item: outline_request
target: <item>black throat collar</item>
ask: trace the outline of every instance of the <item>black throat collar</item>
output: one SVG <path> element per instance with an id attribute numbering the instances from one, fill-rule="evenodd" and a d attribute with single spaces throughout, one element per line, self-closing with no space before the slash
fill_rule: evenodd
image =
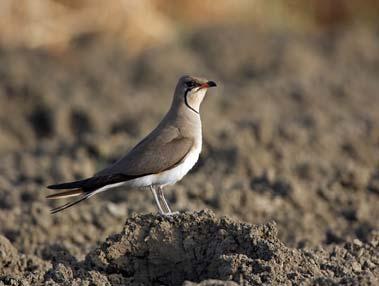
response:
<path id="1" fill-rule="evenodd" d="M 184 97 L 186 106 L 190 109 L 197 114 L 199 114 L 199 112 L 194 109 L 188 102 L 187 96 L 189 91 L 192 89 L 188 88 L 187 88 L 185 92 L 185 93 Z"/>

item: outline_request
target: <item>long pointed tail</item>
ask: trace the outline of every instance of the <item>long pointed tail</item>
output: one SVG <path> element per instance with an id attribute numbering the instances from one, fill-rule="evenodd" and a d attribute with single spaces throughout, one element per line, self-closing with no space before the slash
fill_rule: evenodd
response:
<path id="1" fill-rule="evenodd" d="M 104 186 L 111 185 L 118 183 L 127 181 L 135 178 L 139 176 L 130 176 L 122 174 L 115 174 L 111 175 L 97 176 L 77 181 L 58 184 L 48 186 L 47 188 L 57 190 L 65 189 L 67 190 L 54 194 L 50 195 L 45 198 L 50 199 L 58 199 L 62 198 L 75 197 L 79 196 L 78 200 L 70 202 L 58 207 L 52 209 L 50 213 L 55 213 L 59 212 L 80 202 L 87 199 L 93 195 Z"/>
<path id="2" fill-rule="evenodd" d="M 71 202 L 69 202 L 63 205 L 57 207 L 50 210 L 51 214 L 54 214 L 64 210 L 81 202 L 87 199 L 91 196 L 91 193 L 85 193 L 87 194 L 82 194 L 79 199 Z"/>
<path id="3" fill-rule="evenodd" d="M 58 199 L 65 198 L 81 196 L 77 200 L 69 202 L 65 204 L 54 208 L 49 211 L 53 214 L 62 211 L 83 201 L 89 198 L 93 193 L 94 192 L 85 192 L 81 189 L 72 189 L 74 190 L 69 190 L 65 191 L 55 194 L 50 195 L 45 198 L 50 199 Z"/>

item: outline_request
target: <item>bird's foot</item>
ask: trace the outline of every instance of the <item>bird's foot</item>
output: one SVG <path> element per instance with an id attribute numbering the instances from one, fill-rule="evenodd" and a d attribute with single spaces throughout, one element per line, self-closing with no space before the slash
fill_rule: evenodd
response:
<path id="1" fill-rule="evenodd" d="M 171 212 L 161 213 L 162 216 L 172 216 L 177 215 L 180 213 L 177 211 L 173 212 Z"/>

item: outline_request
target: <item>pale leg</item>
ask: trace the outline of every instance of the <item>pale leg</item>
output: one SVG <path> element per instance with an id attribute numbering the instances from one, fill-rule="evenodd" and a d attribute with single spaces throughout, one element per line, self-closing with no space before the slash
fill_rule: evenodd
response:
<path id="1" fill-rule="evenodd" d="M 161 214 L 163 215 L 166 214 L 163 210 L 160 204 L 155 188 L 152 186 L 150 186 L 150 189 L 153 194 L 154 198 L 160 213 Z"/>
<path id="2" fill-rule="evenodd" d="M 159 188 L 158 186 L 158 194 L 159 198 L 163 201 L 165 208 L 169 211 L 165 214 L 167 215 L 171 215 L 179 213 L 177 212 L 172 212 L 164 196 L 163 189 L 164 188 L 160 186 Z"/>

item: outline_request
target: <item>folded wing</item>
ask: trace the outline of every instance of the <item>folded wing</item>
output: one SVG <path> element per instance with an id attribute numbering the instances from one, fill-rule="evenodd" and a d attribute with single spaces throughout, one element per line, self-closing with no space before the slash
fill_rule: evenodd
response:
<path id="1" fill-rule="evenodd" d="M 168 130 L 166 132 L 162 132 L 157 136 L 152 136 L 154 133 L 147 137 L 132 149 L 128 154 L 112 165 L 96 174 L 96 176 L 101 176 L 115 174 L 123 174 L 125 175 L 139 177 L 151 174 L 156 174 L 172 168 L 179 164 L 183 160 L 193 147 L 194 142 L 192 138 L 184 137 L 177 131 Z"/>

